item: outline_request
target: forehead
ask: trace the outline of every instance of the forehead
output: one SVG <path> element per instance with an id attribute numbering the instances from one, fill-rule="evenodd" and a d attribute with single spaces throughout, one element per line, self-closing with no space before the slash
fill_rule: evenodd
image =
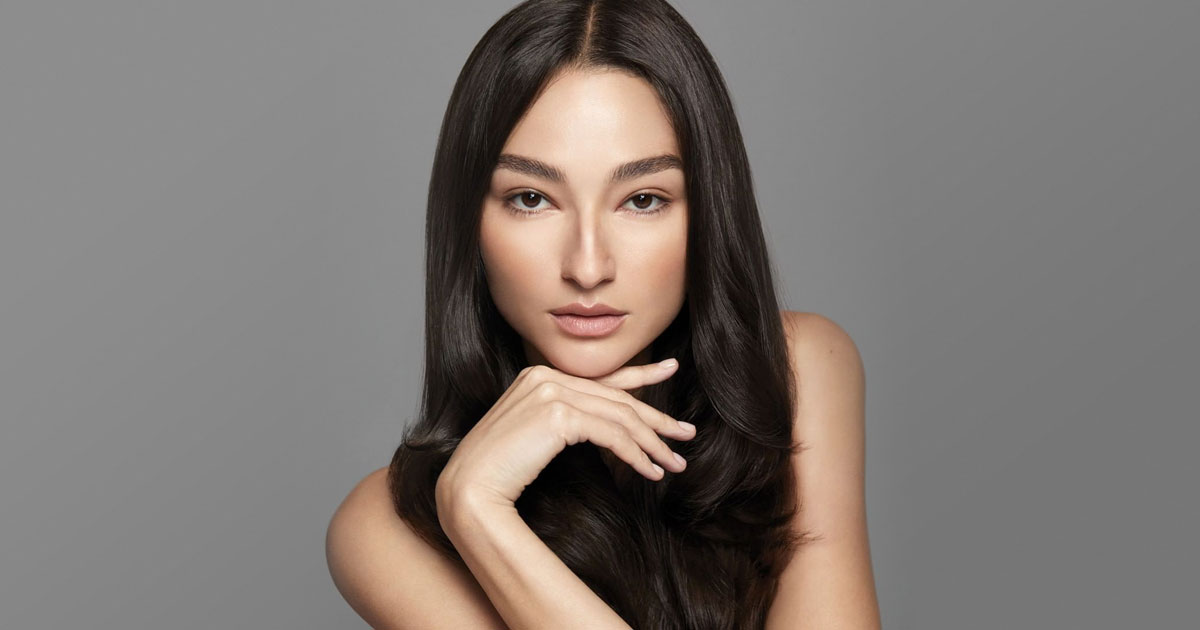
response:
<path id="1" fill-rule="evenodd" d="M 595 166 L 597 162 L 619 163 L 652 155 L 679 154 L 679 149 L 670 120 L 653 87 L 644 79 L 614 70 L 566 71 L 553 78 L 512 131 L 502 152 L 533 156 L 562 165 L 568 171 L 574 166 Z"/>

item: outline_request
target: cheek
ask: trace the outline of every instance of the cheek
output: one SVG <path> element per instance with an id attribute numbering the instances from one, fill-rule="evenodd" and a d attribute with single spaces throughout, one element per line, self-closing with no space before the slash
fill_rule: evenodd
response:
<path id="1" fill-rule="evenodd" d="M 528 239 L 522 237 L 511 230 L 499 229 L 485 220 L 481 228 L 480 241 L 480 249 L 489 286 L 498 302 L 505 297 L 518 295 L 522 289 L 532 285 L 532 279 L 537 277 L 538 269 L 545 269 L 545 262 L 540 256 L 538 248 L 529 247 Z"/>
<path id="2" fill-rule="evenodd" d="M 686 265 L 686 257 L 681 246 L 677 247 L 665 248 L 652 254 L 650 258 L 644 262 L 644 268 L 652 270 L 649 279 L 660 290 L 666 294 L 672 295 L 682 290 L 685 281 Z"/>
<path id="3" fill-rule="evenodd" d="M 657 288 L 671 295 L 682 292 L 686 277 L 687 245 L 686 223 L 682 222 L 645 249 L 647 255 L 643 262 L 643 267 L 654 271 L 649 275 L 652 282 L 656 283 Z"/>
<path id="4" fill-rule="evenodd" d="M 671 320 L 686 296 L 686 239 L 676 239 L 673 235 L 669 238 L 661 239 L 641 247 L 640 256 L 629 268 L 636 270 L 636 274 L 626 279 L 631 297 L 635 295 L 641 311 L 646 315 L 654 314 L 652 318 L 644 321 L 657 328 Z"/>

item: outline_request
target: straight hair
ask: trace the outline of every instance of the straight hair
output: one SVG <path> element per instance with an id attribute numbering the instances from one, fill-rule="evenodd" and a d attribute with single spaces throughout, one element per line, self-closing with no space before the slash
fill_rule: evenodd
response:
<path id="1" fill-rule="evenodd" d="M 711 54 L 681 15 L 664 0 L 527 0 L 504 14 L 473 48 L 456 81 L 440 129 L 427 198 L 424 378 L 418 418 L 409 424 L 391 462 L 388 479 L 395 510 L 425 541 L 465 568 L 465 563 L 438 523 L 435 483 L 457 445 L 528 364 L 519 335 L 502 318 L 490 296 L 479 251 L 480 214 L 492 171 L 511 130 L 554 76 L 563 71 L 621 71 L 649 82 L 668 113 L 682 153 L 689 215 L 685 299 L 676 319 L 651 343 L 651 362 L 674 356 L 681 362 L 675 376 L 641 390 L 640 399 L 675 418 L 696 424 L 698 434 L 689 441 L 664 440 L 689 461 L 687 471 L 654 482 L 637 474 L 615 479 L 590 441 L 567 446 L 522 493 L 515 505 L 525 522 L 566 565 L 632 627 L 662 629 L 762 629 L 782 571 L 798 546 L 811 540 L 810 531 L 796 533 L 790 525 L 799 508 L 790 456 L 801 446 L 793 443 L 792 416 L 798 399 L 743 140 L 727 88 Z"/>

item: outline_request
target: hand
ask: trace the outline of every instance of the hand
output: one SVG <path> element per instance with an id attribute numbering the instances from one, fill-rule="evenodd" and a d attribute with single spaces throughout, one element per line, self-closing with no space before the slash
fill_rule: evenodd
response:
<path id="1" fill-rule="evenodd" d="M 650 456 L 672 471 L 679 472 L 687 466 L 675 460 L 675 454 L 658 434 L 681 440 L 693 439 L 696 432 L 625 391 L 662 381 L 674 374 L 678 367 L 664 368 L 657 364 L 624 367 L 597 379 L 576 377 L 545 365 L 526 367 L 479 422 L 463 437 L 438 478 L 436 493 L 440 513 L 447 503 L 466 493 L 482 493 L 482 498 L 513 506 L 525 487 L 532 483 L 549 462 L 569 445 L 587 441 L 608 449 L 651 480 L 661 480 L 666 474 L 651 462 Z"/>

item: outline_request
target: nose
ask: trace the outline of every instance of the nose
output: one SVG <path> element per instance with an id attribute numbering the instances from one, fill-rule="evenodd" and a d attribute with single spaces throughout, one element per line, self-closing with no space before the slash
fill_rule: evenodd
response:
<path id="1" fill-rule="evenodd" d="M 611 255 L 607 225 L 602 220 L 600 211 L 590 213 L 574 213 L 576 220 L 569 238 L 565 239 L 563 256 L 562 277 L 577 284 L 583 289 L 590 289 L 606 281 L 611 281 L 615 270 L 615 261 Z"/>

